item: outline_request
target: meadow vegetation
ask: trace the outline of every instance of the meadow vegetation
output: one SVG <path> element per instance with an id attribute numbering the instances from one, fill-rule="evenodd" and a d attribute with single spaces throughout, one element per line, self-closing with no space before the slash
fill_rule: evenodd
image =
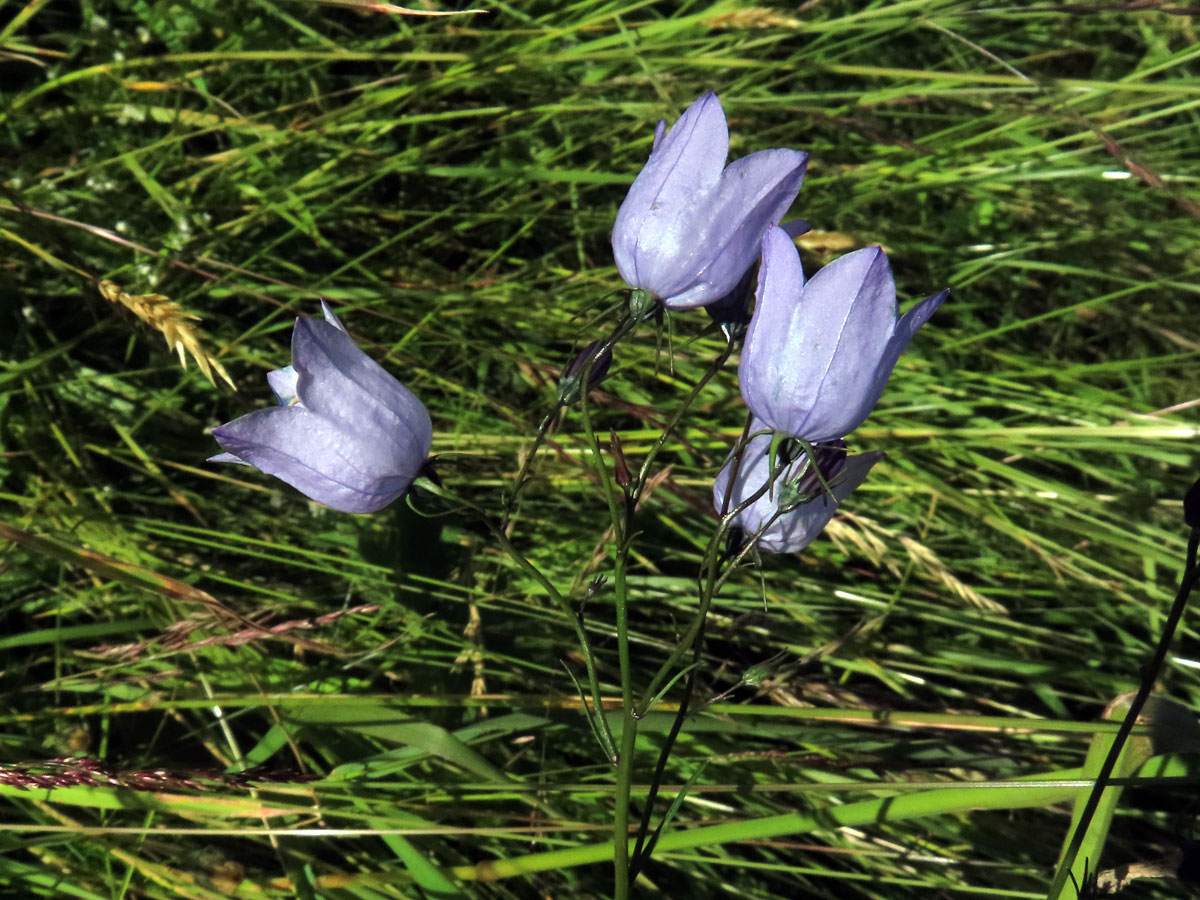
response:
<path id="1" fill-rule="evenodd" d="M 1193 18 L 1169 3 L 804 2 L 482 2 L 481 13 L 445 18 L 404 16 L 355 2 L 36 2 L 3 5 L 0 222 L 0 893 L 21 898 L 611 897 L 614 782 L 571 681 L 584 675 L 571 624 L 477 522 L 418 494 L 370 517 L 335 514 L 254 470 L 210 465 L 212 427 L 271 402 L 264 375 L 286 363 L 292 323 L 327 299 L 360 345 L 422 398 L 433 419 L 438 472 L 445 485 L 484 509 L 500 510 L 574 351 L 604 332 L 617 276 L 608 239 L 616 208 L 649 152 L 654 124 L 716 89 L 729 116 L 733 157 L 773 146 L 808 150 L 809 171 L 793 212 L 814 226 L 798 243 L 807 270 L 871 243 L 886 248 L 905 304 L 945 286 L 954 293 L 914 341 L 854 446 L 889 453 L 815 544 L 738 569 L 713 605 L 696 706 L 665 771 L 655 821 L 688 786 L 642 879 L 639 897 L 1044 897 L 1077 800 L 1114 726 L 1104 708 L 1137 686 L 1178 583 L 1188 537 L 1179 503 L 1198 465 L 1200 209 L 1200 52 Z M 712 526 L 711 481 L 744 421 L 734 365 L 710 382 L 657 462 L 630 568 L 632 665 L 643 685 L 669 656 L 696 606 L 696 576 Z M 551 433 L 511 523 L 512 543 L 575 604 L 609 565 L 608 512 L 578 415 L 568 414 Z M 724 344 L 701 310 L 674 313 L 626 338 L 588 408 L 598 434 L 614 431 L 635 463 Z M 1092 872 L 1176 852 L 1198 812 L 1186 754 L 1161 756 L 1099 816 L 1080 855 Z M 1186 616 L 1161 685 L 1180 710 L 1200 704 L 1199 632 Z M 620 704 L 612 606 L 602 589 L 582 609 L 605 696 Z M 671 692 L 641 723 L 633 789 L 635 819 L 677 699 Z M 1185 889 L 1172 876 L 1134 881 L 1127 892 L 1176 897 Z M 1171 750 L 1195 749 L 1189 722 Z M 1049 778 L 1033 788 L 989 783 Z"/>

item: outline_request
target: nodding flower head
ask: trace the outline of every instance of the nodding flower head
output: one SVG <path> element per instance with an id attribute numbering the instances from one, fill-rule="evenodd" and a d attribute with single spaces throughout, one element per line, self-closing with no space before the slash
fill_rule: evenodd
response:
<path id="1" fill-rule="evenodd" d="M 421 402 L 403 385 L 369 357 L 353 341 L 328 306 L 322 303 L 325 321 L 299 317 L 292 336 L 292 365 L 269 373 L 268 382 L 281 405 L 257 411 L 215 428 L 212 433 L 225 452 L 209 460 L 250 465 L 291 485 L 315 501 L 345 513 L 369 513 L 382 508 L 404 494 L 429 456 L 432 434 L 431 419 Z"/>
<path id="2" fill-rule="evenodd" d="M 668 308 L 688 308 L 708 305 L 728 295 L 759 256 L 763 229 L 778 223 L 795 199 L 803 180 L 808 154 L 792 149 L 772 149 L 756 152 L 725 166 L 730 142 L 724 113 L 716 95 L 710 91 L 694 102 L 668 132 L 664 121 L 658 124 L 650 157 L 634 182 L 618 212 L 611 237 L 617 269 L 628 284 L 655 296 Z"/>
<path id="3" fill-rule="evenodd" d="M 752 435 L 745 448 L 731 488 L 730 483 L 736 459 L 735 450 L 731 452 L 714 485 L 714 505 L 718 513 L 723 515 L 750 501 L 736 516 L 733 524 L 764 553 L 794 553 L 808 546 L 831 520 L 839 504 L 863 482 L 872 467 L 885 456 L 881 451 L 848 456 L 843 440 L 815 448 L 816 469 L 804 453 L 789 461 L 786 454 L 776 453 L 776 478 L 772 479 L 770 452 L 772 436 L 769 432 Z M 761 431 L 767 426 L 755 421 L 751 431 Z"/>
<path id="4" fill-rule="evenodd" d="M 805 282 L 798 251 L 784 229 L 772 228 L 764 235 L 762 260 L 756 291 L 756 307 L 747 332 L 739 368 L 741 393 L 749 409 L 771 429 L 814 443 L 840 438 L 854 431 L 873 410 L 901 354 L 915 333 L 941 305 L 950 292 L 944 291 L 927 298 L 899 317 L 894 283 L 886 257 L 879 246 L 858 250 L 834 260 Z"/>

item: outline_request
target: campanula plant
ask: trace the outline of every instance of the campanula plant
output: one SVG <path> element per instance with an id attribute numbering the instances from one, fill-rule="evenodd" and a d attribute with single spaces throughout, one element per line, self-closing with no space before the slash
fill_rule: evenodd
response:
<path id="1" fill-rule="evenodd" d="M 875 406 L 899 357 L 911 339 L 948 296 L 948 290 L 929 296 L 899 318 L 893 277 L 883 250 L 873 246 L 840 256 L 805 282 L 799 254 L 789 236 L 777 226 L 763 235 L 761 264 L 756 292 L 756 307 L 748 330 L 739 368 L 741 394 L 750 410 L 771 429 L 813 443 L 839 439 L 857 429 Z"/>
<path id="2" fill-rule="evenodd" d="M 715 508 L 721 516 L 750 501 L 749 505 L 735 515 L 734 522 L 761 551 L 769 553 L 792 553 L 807 547 L 828 524 L 840 503 L 862 483 L 873 466 L 885 456 L 881 451 L 848 456 L 844 442 L 815 448 L 819 477 L 804 453 L 789 463 L 777 458 L 777 468 L 772 478 L 770 451 L 772 436 L 764 424 L 755 420 L 751 426 L 751 435 L 739 457 L 737 447 L 731 452 L 715 481 L 713 491 Z M 736 465 L 736 473 L 731 491 L 730 481 Z"/>
<path id="3" fill-rule="evenodd" d="M 754 153 L 725 166 L 730 142 L 724 114 L 716 93 L 708 92 L 693 103 L 668 132 L 664 121 L 658 122 L 651 155 L 631 187 L 618 212 L 611 236 L 618 271 L 627 283 L 658 298 L 666 307 L 679 309 L 703 306 L 727 296 L 758 258 L 763 229 L 777 224 L 796 198 L 804 176 L 808 153 L 787 149 L 770 149 Z"/>
<path id="4" fill-rule="evenodd" d="M 292 337 L 292 365 L 269 373 L 268 382 L 279 401 L 279 407 L 256 411 L 213 429 L 213 435 L 225 451 L 209 461 L 248 464 L 293 486 L 310 498 L 341 512 L 366 513 L 377 511 L 404 494 L 428 457 L 432 435 L 431 419 L 421 401 L 356 345 L 328 306 L 322 301 L 325 321 L 298 317 Z"/>

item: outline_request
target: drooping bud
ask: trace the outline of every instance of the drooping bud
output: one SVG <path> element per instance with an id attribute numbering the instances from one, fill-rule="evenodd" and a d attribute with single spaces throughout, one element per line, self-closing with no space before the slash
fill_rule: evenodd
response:
<path id="1" fill-rule="evenodd" d="M 776 506 L 781 513 L 786 512 L 826 494 L 826 484 L 832 490 L 831 479 L 845 467 L 846 454 L 844 441 L 837 441 L 841 446 L 826 446 L 815 448 L 819 460 L 816 468 L 806 456 L 795 457 L 803 467 L 801 476 L 792 480 L 783 480 L 777 491 Z M 782 466 L 790 465 L 794 460 L 790 459 L 777 463 Z M 785 442 L 782 446 L 787 447 L 793 442 Z"/>
<path id="2" fill-rule="evenodd" d="M 558 403 L 563 406 L 570 406 L 581 400 L 583 389 L 583 380 L 586 374 L 588 391 L 599 385 L 607 375 L 613 359 L 611 347 L 602 349 L 602 341 L 593 341 L 586 346 L 569 365 L 560 379 L 557 396 Z"/>
<path id="3" fill-rule="evenodd" d="M 733 469 L 734 454 L 732 450 L 714 484 L 714 507 L 719 514 L 749 504 L 737 515 L 735 524 L 751 535 L 760 551 L 770 553 L 788 553 L 803 549 L 814 540 L 836 512 L 838 505 L 860 485 L 873 465 L 885 456 L 878 451 L 846 457 L 844 447 L 837 445 L 815 448 L 822 474 L 831 491 L 827 495 L 804 455 L 789 463 L 781 462 L 777 448 L 774 469 L 770 457 L 773 435 L 759 432 L 765 426 L 756 419 L 749 430 L 754 434 L 747 443 L 735 478 Z"/>
<path id="4" fill-rule="evenodd" d="M 621 442 L 615 430 L 610 429 L 610 442 L 614 463 L 614 477 L 616 482 L 622 489 L 627 491 L 632 484 L 632 480 L 628 466 L 625 459 Z"/>

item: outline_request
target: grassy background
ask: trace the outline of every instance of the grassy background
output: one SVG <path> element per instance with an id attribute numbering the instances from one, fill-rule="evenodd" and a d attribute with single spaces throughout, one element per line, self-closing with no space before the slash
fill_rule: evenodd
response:
<path id="1" fill-rule="evenodd" d="M 252 788 L 211 779 L 203 792 L 165 779 L 32 790 L 0 782 L 0 890 L 11 897 L 605 897 L 612 867 L 574 864 L 493 881 L 447 881 L 444 869 L 605 842 L 613 780 L 580 714 L 564 667 L 579 669 L 569 626 L 470 521 L 420 518 L 401 505 L 368 518 L 333 514 L 253 471 L 208 466 L 212 426 L 269 403 L 264 373 L 285 363 L 292 319 L 328 297 L 361 344 L 428 404 L 446 483 L 483 506 L 498 508 L 573 345 L 600 333 L 589 317 L 618 282 L 607 241 L 614 211 L 648 152 L 654 123 L 715 88 L 729 116 L 734 156 L 777 145 L 809 150 L 810 171 L 794 211 L 817 229 L 800 241 L 807 269 L 871 242 L 886 246 L 905 300 L 950 285 L 955 294 L 917 339 L 855 444 L 890 454 L 817 544 L 734 577 L 714 612 L 704 692 L 734 692 L 685 729 L 666 781 L 679 786 L 708 762 L 674 829 L 818 809 L 878 796 L 880 786 L 1002 779 L 1079 766 L 1103 705 L 1136 685 L 1178 576 L 1185 539 L 1177 503 L 1196 472 L 1199 77 L 1194 23 L 1172 8 L 1108 9 L 1104 4 L 870 3 L 483 3 L 486 15 L 426 20 L 310 2 L 0 4 L 4 158 L 0 195 L 0 503 L 0 764 L 85 753 L 118 770 L 213 774 L 264 766 L 286 782 Z M 1069 818 L 1056 808 L 967 814 L 720 843 L 661 856 L 648 868 L 646 895 L 712 897 L 1041 895 Z M 664 659 L 695 604 L 694 575 L 711 525 L 709 484 L 742 418 L 733 368 L 707 388 L 645 510 L 633 581 L 636 670 L 646 679 Z M 606 570 L 601 541 L 608 516 L 574 418 L 540 461 L 514 532 L 517 543 L 565 591 Z M 623 343 L 595 413 L 635 460 L 719 347 L 695 311 Z M 1161 857 L 1192 824 L 1193 796 L 1166 790 L 1127 792 L 1102 867 Z M 198 316 L 204 347 L 237 382 L 238 394 L 180 366 L 157 333 L 97 291 L 102 278 L 135 296 L 159 292 Z M 1187 621 L 1165 680 L 1172 698 L 1196 705 L 1196 631 Z M 611 608 L 599 597 L 587 609 L 608 693 L 617 694 Z M 639 739 L 644 784 L 665 726 L 651 718 Z M 770 659 L 771 679 L 737 688 L 748 668 Z"/>

